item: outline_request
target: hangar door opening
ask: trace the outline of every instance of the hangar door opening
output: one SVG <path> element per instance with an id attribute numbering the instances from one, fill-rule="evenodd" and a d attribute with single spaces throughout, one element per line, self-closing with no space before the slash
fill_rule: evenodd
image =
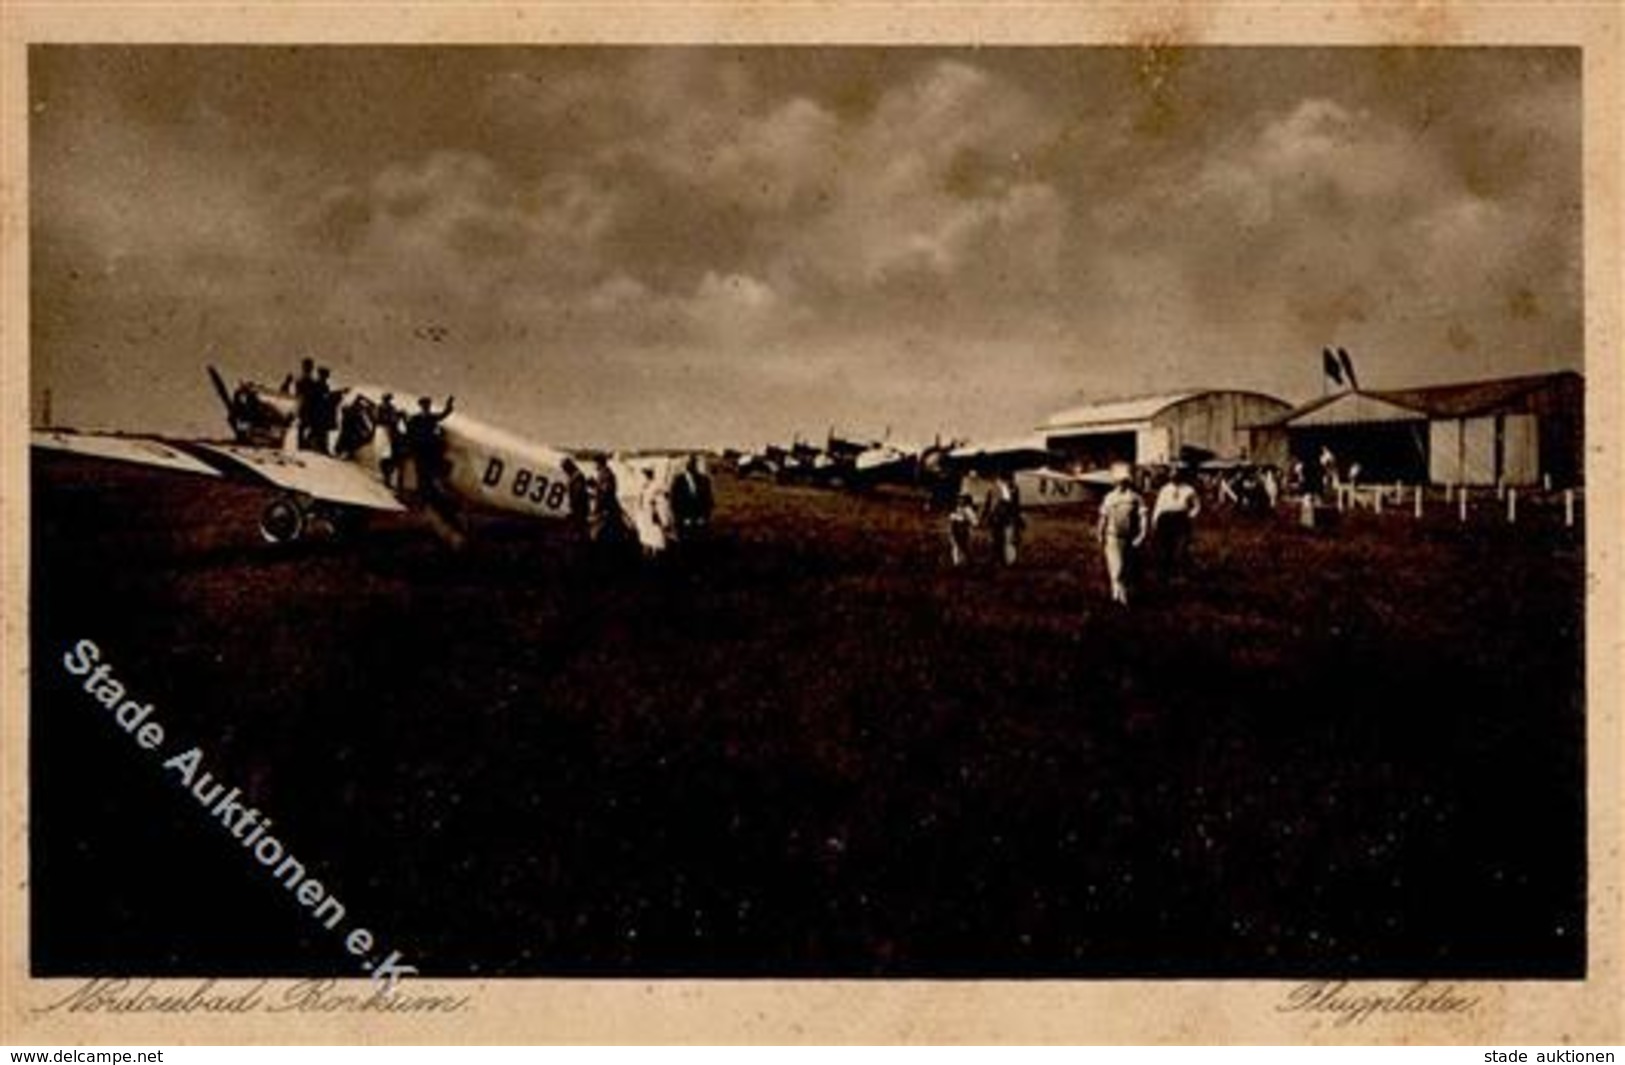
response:
<path id="1" fill-rule="evenodd" d="M 1050 436 L 1048 446 L 1082 469 L 1104 469 L 1116 462 L 1131 462 L 1142 461 L 1138 453 L 1136 431 L 1126 431 L 1067 436 Z"/>
<path id="2" fill-rule="evenodd" d="M 1424 420 L 1316 427 L 1293 430 L 1290 435 L 1292 456 L 1301 462 L 1312 482 L 1319 477 L 1319 457 L 1323 446 L 1331 450 L 1345 479 L 1355 463 L 1360 466 L 1359 481 L 1364 483 L 1381 482 L 1426 483 L 1428 478 L 1427 424 Z"/>

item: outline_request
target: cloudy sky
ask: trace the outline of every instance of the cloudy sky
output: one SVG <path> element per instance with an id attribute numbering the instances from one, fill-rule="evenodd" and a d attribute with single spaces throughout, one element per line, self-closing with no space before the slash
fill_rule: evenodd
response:
<path id="1" fill-rule="evenodd" d="M 33 401 L 37 419 L 48 388 L 57 424 L 218 435 L 223 424 L 201 367 L 213 359 L 232 375 L 276 381 L 308 351 L 346 378 L 457 396 L 466 410 L 544 440 L 571 445 L 748 445 L 836 426 L 908 435 L 1008 435 L 1077 400 L 1197 386 L 1256 388 L 1296 401 L 1320 394 L 1319 348 L 1347 346 L 1368 387 L 1393 387 L 1582 365 L 1579 51 L 1546 49 L 298 48 L 34 47 L 30 60 Z"/>

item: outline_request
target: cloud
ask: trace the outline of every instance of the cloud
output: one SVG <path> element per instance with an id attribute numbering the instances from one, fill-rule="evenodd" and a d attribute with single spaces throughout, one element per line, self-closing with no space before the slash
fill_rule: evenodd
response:
<path id="1" fill-rule="evenodd" d="M 1143 337 L 1161 344 L 1182 333 L 1208 350 L 1231 351 L 1238 366 L 1255 345 L 1312 353 L 1325 343 L 1344 342 L 1371 353 L 1382 373 L 1366 377 L 1401 382 L 1435 371 L 1417 361 L 1424 353 L 1458 345 L 1464 325 L 1502 316 L 1508 290 L 1532 289 L 1569 308 L 1577 325 L 1577 305 L 1561 296 L 1577 278 L 1576 225 L 1555 225 L 1546 197 L 1574 187 L 1575 178 L 1485 194 L 1451 138 L 1420 138 L 1391 114 L 1316 95 L 1262 109 L 1214 149 L 1140 172 L 1140 183 L 1087 215 L 1105 250 L 1096 273 L 1123 309 L 1133 311 Z M 1511 345 L 1534 343 L 1535 329 L 1497 329 Z"/>
<path id="2" fill-rule="evenodd" d="M 668 145 L 660 160 L 687 183 L 702 190 L 707 197 L 753 217 L 812 213 L 828 200 L 839 179 L 841 127 L 834 115 L 808 99 L 796 97 L 760 116 L 745 117 L 732 127 L 705 123 L 703 141 Z"/>
<path id="3" fill-rule="evenodd" d="M 336 194 L 319 227 L 336 235 L 366 219 L 379 231 L 359 240 L 352 231 L 333 242 L 356 258 L 396 262 L 435 252 L 453 268 L 444 286 L 500 292 L 522 277 L 549 294 L 508 312 L 560 316 L 600 331 L 597 341 L 758 341 L 831 320 L 817 309 L 839 304 L 842 323 L 880 322 L 915 302 L 935 303 L 934 313 L 979 322 L 1055 292 L 1068 209 L 1055 190 L 1032 175 L 1029 161 L 1054 134 L 1055 122 L 1025 92 L 963 61 L 918 63 L 865 110 L 847 116 L 803 93 L 777 99 L 762 94 L 747 69 L 658 50 L 596 77 L 618 86 L 585 130 L 563 123 L 594 97 L 581 71 L 555 83 L 504 76 L 498 84 L 511 131 L 561 137 L 546 171 L 502 173 L 478 157 L 442 155 L 392 167 L 372 181 L 362 210 L 350 194 Z M 595 313 L 613 290 L 616 317 Z M 489 256 L 486 262 L 459 262 L 473 251 Z"/>
<path id="4" fill-rule="evenodd" d="M 1030 161 L 1054 135 L 1055 121 L 1020 89 L 958 60 L 926 64 L 879 97 L 871 111 L 843 125 L 834 149 L 839 167 L 819 173 L 817 208 L 800 217 L 768 260 L 767 273 L 793 278 L 798 285 L 841 301 L 854 317 L 884 321 L 906 306 L 927 307 L 931 316 L 963 323 L 985 321 L 1014 299 L 1025 302 L 1054 293 L 1068 209 L 1053 187 L 1032 175 Z"/>
<path id="5" fill-rule="evenodd" d="M 443 151 L 406 163 L 390 164 L 361 188 L 347 184 L 325 189 L 299 227 L 313 252 L 334 257 L 334 272 L 375 299 L 409 300 L 425 288 L 436 288 L 473 308 L 485 302 L 500 308 L 518 291 L 532 292 L 547 286 L 577 287 L 595 283 L 604 271 L 600 241 L 615 219 L 616 203 L 579 174 L 557 174 L 527 185 L 501 170 L 490 158 L 476 153 Z"/>
<path id="6" fill-rule="evenodd" d="M 199 350 L 227 350 L 249 372 L 277 376 L 296 350 L 312 348 L 354 374 L 447 386 L 525 424 L 544 421 L 584 442 L 618 431 L 690 433 L 694 423 L 611 417 L 609 408 L 657 397 L 663 411 L 703 402 L 711 425 L 877 419 L 916 433 L 1013 430 L 1082 389 L 1118 392 L 1220 382 L 1296 395 L 1319 384 L 1295 354 L 1339 342 L 1359 353 L 1364 379 L 1409 384 L 1422 364 L 1437 376 L 1526 357 L 1578 360 L 1581 315 L 1578 61 L 1542 50 L 1192 50 L 1157 90 L 1180 109 L 1166 122 L 1144 122 L 1144 85 L 1125 55 L 1101 49 L 350 49 L 68 50 L 46 53 L 31 79 L 35 364 L 57 376 L 58 410 L 71 412 L 69 394 L 131 428 L 150 412 L 104 384 L 113 375 L 192 379 Z M 211 409 L 202 378 L 172 396 L 175 410 Z M 627 383 L 603 399 L 605 375 Z"/>
<path id="7" fill-rule="evenodd" d="M 698 326 L 710 335 L 729 337 L 748 337 L 759 334 L 767 327 L 781 324 L 786 310 L 784 299 L 769 284 L 759 279 L 741 274 L 720 275 L 714 272 L 707 272 L 687 306 Z"/>

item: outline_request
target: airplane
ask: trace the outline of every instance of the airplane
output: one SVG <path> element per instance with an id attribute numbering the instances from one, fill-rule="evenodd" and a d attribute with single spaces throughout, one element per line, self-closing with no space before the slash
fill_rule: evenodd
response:
<path id="1" fill-rule="evenodd" d="M 929 454 L 944 447 L 939 439 L 934 445 L 926 446 L 893 439 L 889 427 L 883 439 L 852 442 L 847 477 L 851 487 L 866 489 L 882 484 L 916 485 L 921 482 L 923 464 Z"/>
<path id="2" fill-rule="evenodd" d="M 776 476 L 779 466 L 779 457 L 771 453 L 774 445 L 770 445 L 762 451 L 742 451 L 733 457 L 733 468 L 740 477 L 747 477 L 756 473 L 762 473 L 769 476 Z"/>
<path id="3" fill-rule="evenodd" d="M 768 445 L 762 452 L 741 455 L 735 464 L 740 475 L 766 471 L 781 482 L 794 481 L 823 485 L 839 484 L 861 490 L 885 483 L 926 488 L 936 508 L 951 507 L 953 493 L 963 487 L 979 495 L 999 472 L 1012 474 L 1026 506 L 1048 507 L 1083 502 L 1112 488 L 1108 471 L 1069 472 L 1054 468 L 1061 458 L 1040 437 L 1032 436 L 972 443 L 961 439 L 944 442 L 940 437 L 927 447 L 891 441 L 889 432 L 883 440 L 839 435 L 832 429 L 822 450 L 797 438 L 791 446 Z"/>
<path id="4" fill-rule="evenodd" d="M 1023 508 L 1043 508 L 1069 505 L 1096 499 L 1113 486 L 1111 473 L 1105 469 L 1071 473 L 1054 467 L 1060 457 L 1037 435 L 1000 440 L 959 443 L 935 457 L 929 465 L 939 489 L 934 495 L 940 502 L 951 504 L 944 496 L 944 485 L 961 484 L 961 490 L 979 498 L 992 478 L 1000 474 L 1010 474 L 1021 496 Z"/>
<path id="5" fill-rule="evenodd" d="M 842 467 L 841 462 L 826 449 L 796 437 L 789 450 L 790 461 L 781 472 L 784 477 L 814 484 L 826 484 L 837 478 Z"/>
<path id="6" fill-rule="evenodd" d="M 569 479 L 563 463 L 574 459 L 590 477 L 588 458 L 533 441 L 455 410 L 440 421 L 446 469 L 431 491 L 418 490 L 407 462 L 389 478 L 391 435 L 371 419 L 390 390 L 359 384 L 342 390 L 341 423 L 360 426 L 359 438 L 344 456 L 297 449 L 298 405 L 290 391 L 247 381 L 230 391 L 212 365 L 208 374 L 226 410 L 232 441 L 178 440 L 152 436 L 36 428 L 31 434 L 32 447 L 275 488 L 257 524 L 267 542 L 282 544 L 309 538 L 333 537 L 358 525 L 367 513 L 412 511 L 423 516 L 441 539 L 460 547 L 466 538 L 466 512 L 481 511 L 560 521 L 569 515 Z M 687 457 L 669 454 L 624 458 L 599 455 L 614 473 L 622 514 L 634 515 L 645 482 L 651 479 L 669 489 Z M 635 523 L 627 532 L 646 538 L 642 523 Z"/>
<path id="7" fill-rule="evenodd" d="M 754 473 L 764 473 L 780 483 L 827 484 L 838 477 L 843 467 L 842 463 L 825 449 L 804 440 L 797 434 L 789 446 L 769 443 L 761 451 L 741 454 L 734 465 L 739 476 L 748 476 Z"/>
<path id="8" fill-rule="evenodd" d="M 846 479 L 852 487 L 865 488 L 884 483 L 915 485 L 942 492 L 966 477 L 979 482 L 999 473 L 1011 473 L 1025 500 L 1032 499 L 1032 505 L 1044 506 L 1083 501 L 1094 488 L 1110 489 L 1110 476 L 1102 472 L 1068 473 L 1053 467 L 1061 458 L 1049 449 L 1042 438 L 1031 436 L 974 443 L 963 439 L 943 442 L 940 436 L 929 446 L 893 441 L 889 432 L 884 439 L 870 442 L 831 439 L 830 453 L 839 455 L 846 462 Z"/>
<path id="9" fill-rule="evenodd" d="M 864 490 L 886 483 L 911 486 L 921 482 L 921 462 L 934 452 L 944 450 L 941 440 L 928 447 L 893 440 L 889 430 L 880 438 L 839 432 L 832 425 L 822 448 L 803 440 L 798 434 L 789 447 L 769 443 L 762 451 L 738 455 L 735 467 L 742 476 L 764 471 L 782 482 L 795 481 L 826 487 L 841 487 Z"/>

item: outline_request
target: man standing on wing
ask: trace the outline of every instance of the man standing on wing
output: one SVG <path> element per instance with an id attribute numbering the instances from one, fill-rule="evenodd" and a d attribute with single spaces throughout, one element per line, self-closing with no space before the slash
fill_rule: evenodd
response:
<path id="1" fill-rule="evenodd" d="M 453 413 L 454 397 L 448 397 L 442 411 L 433 412 L 431 399 L 425 395 L 418 400 L 418 412 L 407 418 L 404 431 L 407 447 L 415 474 L 415 488 L 424 502 L 437 503 L 441 500 L 442 479 L 446 472 L 446 447 L 441 423 Z"/>

